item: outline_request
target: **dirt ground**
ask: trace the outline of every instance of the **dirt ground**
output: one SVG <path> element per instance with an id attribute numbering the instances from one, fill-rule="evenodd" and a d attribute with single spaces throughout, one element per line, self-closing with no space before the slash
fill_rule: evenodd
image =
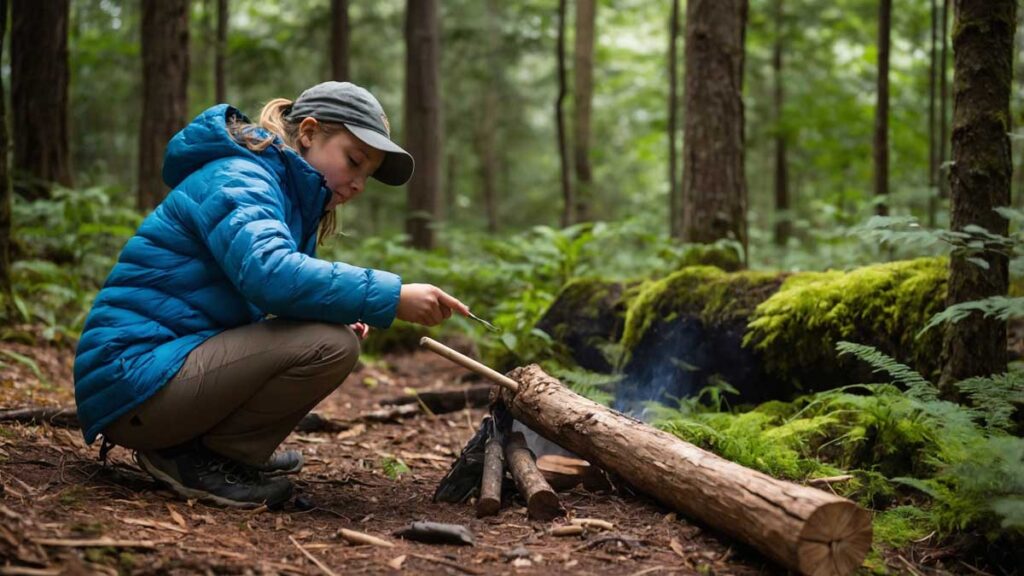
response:
<path id="1" fill-rule="evenodd" d="M 571 537 L 553 537 L 549 529 L 568 521 L 531 522 L 521 502 L 515 502 L 494 518 L 476 519 L 473 506 L 432 503 L 433 490 L 485 414 L 483 408 L 442 415 L 422 415 L 392 423 L 369 424 L 338 433 L 292 433 L 284 446 L 302 451 L 307 465 L 295 479 L 297 497 L 281 511 L 231 511 L 179 499 L 140 471 L 125 448 L 113 449 L 106 467 L 98 461 L 98 444 L 86 447 L 78 430 L 50 426 L 0 423 L 0 574 L 168 573 L 343 574 L 425 573 L 434 574 L 613 574 L 617 576 L 652 574 L 770 574 L 780 572 L 759 554 L 684 519 L 624 486 L 612 493 L 591 493 L 579 488 L 560 494 L 569 517 L 599 518 L 614 524 L 614 530 Z M 349 419 L 377 408 L 381 400 L 402 395 L 406 388 L 431 389 L 464 384 L 465 372 L 428 352 L 388 357 L 362 366 L 315 411 L 330 418 Z M 7 354 L 0 358 L 0 408 L 73 405 L 70 350 L 3 343 L 3 349 L 35 359 L 39 371 Z M 419 519 L 462 524 L 475 534 L 476 546 L 431 545 L 400 540 L 391 533 Z M 919 566 L 913 550 L 885 556 L 890 571 L 933 574 L 933 568 Z M 393 548 L 349 544 L 338 535 L 341 527 L 391 539 Z M 384 469 L 399 458 L 410 470 L 392 479 Z M 81 546 L 83 540 L 99 540 L 106 545 Z"/>

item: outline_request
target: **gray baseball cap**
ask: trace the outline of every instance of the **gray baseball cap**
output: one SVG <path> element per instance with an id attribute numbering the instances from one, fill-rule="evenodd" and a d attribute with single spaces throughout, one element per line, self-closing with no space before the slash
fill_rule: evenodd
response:
<path id="1" fill-rule="evenodd" d="M 391 140 L 389 122 L 378 100 L 366 89 L 348 82 L 327 81 L 316 85 L 306 90 L 296 99 L 286 117 L 289 122 L 298 122 L 307 117 L 311 117 L 319 121 L 342 124 L 364 143 L 386 153 L 381 165 L 372 176 L 385 184 L 396 186 L 404 185 L 412 176 L 415 164 L 412 156 Z"/>

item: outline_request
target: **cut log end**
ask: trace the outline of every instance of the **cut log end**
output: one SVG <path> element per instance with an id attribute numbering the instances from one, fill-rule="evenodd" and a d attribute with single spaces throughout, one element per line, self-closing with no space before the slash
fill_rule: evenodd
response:
<path id="1" fill-rule="evenodd" d="M 815 576 L 844 576 L 851 573 L 861 565 L 871 547 L 872 539 L 872 529 L 870 513 L 847 501 L 825 504 L 814 511 L 807 520 L 801 533 L 797 550 L 799 571 L 804 574 Z"/>

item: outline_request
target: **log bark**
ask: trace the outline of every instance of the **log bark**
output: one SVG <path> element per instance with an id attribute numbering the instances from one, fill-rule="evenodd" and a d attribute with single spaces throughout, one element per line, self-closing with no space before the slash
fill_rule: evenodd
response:
<path id="1" fill-rule="evenodd" d="M 750 545 L 787 568 L 809 575 L 849 574 L 860 565 L 871 545 L 872 533 L 870 514 L 850 501 L 827 492 L 779 480 L 721 458 L 638 421 L 575 394 L 536 365 L 513 370 L 509 376 L 520 383 L 517 390 L 502 388 L 501 395 L 513 416 L 544 437 L 613 473 L 674 509 L 703 522 Z"/>
<path id="2" fill-rule="evenodd" d="M 530 517 L 537 520 L 547 521 L 562 515 L 562 509 L 557 495 L 537 468 L 534 456 L 527 446 L 522 432 L 513 432 L 509 437 L 506 446 L 506 459 L 517 489 L 527 503 L 527 509 Z"/>
<path id="3" fill-rule="evenodd" d="M 494 432 L 488 439 L 485 445 L 485 453 L 479 498 L 476 505 L 476 513 L 478 518 L 494 515 L 500 511 L 502 498 L 502 489 L 505 466 L 503 432 L 493 423 L 495 427 Z"/>

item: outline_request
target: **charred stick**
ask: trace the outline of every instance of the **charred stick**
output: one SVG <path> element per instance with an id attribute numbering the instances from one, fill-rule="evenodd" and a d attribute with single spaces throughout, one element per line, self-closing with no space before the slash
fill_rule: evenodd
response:
<path id="1" fill-rule="evenodd" d="M 501 509 L 502 487 L 504 476 L 505 462 L 503 441 L 505 436 L 492 418 L 491 423 L 494 428 L 494 432 L 488 439 L 485 446 L 485 453 L 481 483 L 480 494 L 476 508 L 477 517 L 480 518 L 497 514 Z"/>

